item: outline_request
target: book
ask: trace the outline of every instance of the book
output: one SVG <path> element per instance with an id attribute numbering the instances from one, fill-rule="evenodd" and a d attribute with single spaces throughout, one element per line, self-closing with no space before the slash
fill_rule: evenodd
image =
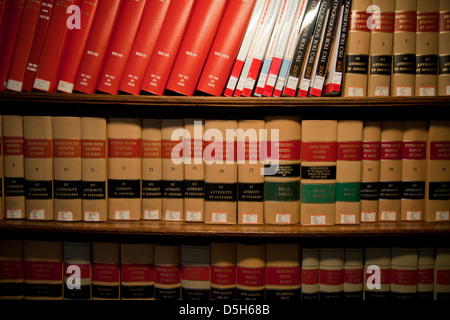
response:
<path id="1" fill-rule="evenodd" d="M 364 248 L 360 247 L 348 248 L 346 247 L 344 250 L 344 270 L 343 293 L 343 297 L 347 300 L 354 300 L 361 301 L 363 297 L 364 277 Z"/>
<path id="2" fill-rule="evenodd" d="M 22 91 L 23 81 L 29 56 L 31 49 L 38 19 L 41 7 L 42 0 L 27 0 L 25 3 L 19 28 L 17 32 L 17 36 L 10 68 L 7 80 L 6 89 L 16 91 Z"/>
<path id="3" fill-rule="evenodd" d="M 391 290 L 392 298 L 398 300 L 413 300 L 417 298 L 418 274 L 418 248 L 392 247 L 391 270 Z"/>
<path id="4" fill-rule="evenodd" d="M 438 93 L 438 70 L 439 36 L 439 0 L 417 0 L 417 18 L 416 41 L 416 65 L 415 88 L 415 96 L 436 96 Z"/>
<path id="5" fill-rule="evenodd" d="M 266 244 L 252 244 L 236 243 L 236 278 L 237 300 L 253 301 L 260 301 L 264 300 L 265 296 L 266 260 Z"/>
<path id="6" fill-rule="evenodd" d="M 335 224 L 359 224 L 361 219 L 360 195 L 362 150 L 363 130 L 364 121 L 360 120 L 338 120 L 337 131 L 337 151 L 336 174 L 336 209 Z"/>
<path id="7" fill-rule="evenodd" d="M 373 121 L 365 120 L 363 126 L 362 154 L 361 167 L 360 199 L 361 215 L 361 222 L 376 222 L 378 219 L 379 183 L 380 173 L 381 141 L 381 121 Z"/>
<path id="8" fill-rule="evenodd" d="M 204 65 L 218 29 L 227 4 L 226 0 L 209 1 L 207 0 L 197 0 L 181 43 L 165 88 L 183 95 L 192 96 L 194 93 Z"/>
<path id="9" fill-rule="evenodd" d="M 172 244 L 155 244 L 155 299 L 160 300 L 177 300 L 181 299 L 181 278 L 180 245 Z"/>
<path id="10" fill-rule="evenodd" d="M 266 117 L 267 143 L 265 143 L 267 149 L 264 155 L 265 167 L 264 192 L 264 222 L 267 224 L 296 224 L 300 222 L 300 169 L 301 158 L 302 124 L 299 117 L 293 116 L 274 116 L 272 117 Z"/>
<path id="11" fill-rule="evenodd" d="M 364 285 L 364 300 L 373 301 L 385 301 L 390 298 L 391 290 L 391 247 L 365 247 L 365 257 L 364 272 L 365 276 Z"/>
<path id="12" fill-rule="evenodd" d="M 94 241 L 91 243 L 92 253 L 91 261 L 92 269 L 92 300 L 119 300 L 121 296 L 120 283 L 120 279 L 121 275 L 120 270 L 120 244 L 116 242 L 104 242 Z"/>
<path id="13" fill-rule="evenodd" d="M 59 221 L 82 221 L 82 181 L 81 152 L 81 117 L 60 117 L 56 116 L 52 118 L 53 128 L 53 153 L 54 213 L 54 220 Z"/>
<path id="14" fill-rule="evenodd" d="M 301 295 L 301 245 L 298 243 L 266 243 L 266 301 L 300 301 Z"/>
<path id="15" fill-rule="evenodd" d="M 238 178 L 235 146 L 237 141 L 236 132 L 238 125 L 238 120 L 225 120 L 207 119 L 205 122 L 205 131 L 204 135 L 205 145 L 204 153 L 205 169 L 205 223 L 222 224 L 236 224 L 237 218 L 237 180 Z"/>
<path id="16" fill-rule="evenodd" d="M 162 173 L 162 220 L 171 221 L 183 221 L 184 205 L 184 165 L 183 161 L 184 151 L 184 119 L 161 119 L 162 159 L 161 169 Z"/>
<path id="17" fill-rule="evenodd" d="M 79 7 L 80 9 L 80 14 L 83 18 L 80 22 L 80 28 L 75 28 L 72 33 L 69 45 L 61 69 L 58 82 L 57 90 L 62 92 L 71 93 L 73 92 L 74 84 L 85 46 L 87 42 L 92 26 L 98 4 L 98 0 L 90 1 L 92 0 L 81 0 Z"/>
<path id="18" fill-rule="evenodd" d="M 171 0 L 170 4 L 160 31 L 160 34 L 152 52 L 142 83 L 141 90 L 158 95 L 163 95 L 175 60 L 191 16 L 195 6 L 195 1 L 191 0 L 187 1 L 183 0 Z M 166 36 L 170 33 L 170 37 Z"/>
<path id="19" fill-rule="evenodd" d="M 131 51 L 128 58 L 119 86 L 120 91 L 136 95 L 140 93 L 144 75 L 164 21 L 170 4 L 170 0 L 147 0 Z"/>
<path id="20" fill-rule="evenodd" d="M 395 13 L 393 41 L 393 48 L 391 86 L 391 96 L 414 96 L 415 80 L 416 27 L 417 23 L 417 1 L 401 0 L 395 1 Z"/>
<path id="21" fill-rule="evenodd" d="M 381 126 L 381 147 L 379 187 L 379 212 L 378 221 L 400 221 L 401 201 L 402 180 L 403 136 L 403 121 L 394 121 L 382 121 Z"/>
<path id="22" fill-rule="evenodd" d="M 184 122 L 185 135 L 183 140 L 184 144 L 184 192 L 184 203 L 183 220 L 186 222 L 204 222 L 204 198 L 205 194 L 204 189 L 204 170 L 203 153 L 204 145 L 203 141 L 204 125 L 203 120 L 185 119 Z"/>
<path id="23" fill-rule="evenodd" d="M 7 219 L 25 219 L 25 183 L 24 160 L 24 143 L 23 120 L 23 116 L 17 115 L 2 115 L 3 139 L 3 152 L 4 200 L 4 217 Z"/>
<path id="24" fill-rule="evenodd" d="M 96 87 L 104 59 L 107 53 L 108 46 L 115 26 L 118 14 L 120 12 L 121 2 L 120 0 L 116 0 L 106 3 L 100 0 L 96 9 L 94 18 L 76 75 L 73 90 L 79 92 L 90 94 L 96 93 Z"/>
<path id="25" fill-rule="evenodd" d="M 450 271 L 450 252 L 449 248 L 437 247 L 435 255 L 435 290 L 434 299 L 439 301 L 442 300 L 448 300 L 450 293 L 449 277 Z"/>
<path id="26" fill-rule="evenodd" d="M 108 220 L 107 197 L 107 181 L 108 177 L 107 172 L 107 122 L 106 118 L 94 117 L 81 117 L 81 170 L 82 192 L 82 217 L 83 221 L 91 221 L 96 222 Z"/>
<path id="27" fill-rule="evenodd" d="M 196 90 L 205 93 L 216 96 L 221 96 L 223 93 L 234 62 L 237 57 L 238 52 L 245 35 L 246 29 L 250 23 L 250 19 L 253 19 L 252 11 L 256 4 L 259 0 L 244 1 L 236 0 L 229 0 L 225 10 L 215 37 L 207 58 L 197 85 Z"/>
<path id="28" fill-rule="evenodd" d="M 107 173 L 108 181 L 108 216 L 109 220 L 141 220 L 141 214 L 141 118 L 109 118 L 107 125 L 108 153 Z"/>
<path id="29" fill-rule="evenodd" d="M 0 300 L 18 300 L 24 298 L 24 240 L 16 239 L 0 239 Z"/>
<path id="30" fill-rule="evenodd" d="M 46 92 L 56 92 L 60 71 L 72 33 L 71 29 L 67 27 L 67 22 L 70 17 L 71 11 L 67 12 L 69 7 L 75 3 L 74 0 L 55 0 L 53 7 L 51 16 L 42 49 L 34 81 L 33 88 L 34 89 Z"/>
<path id="31" fill-rule="evenodd" d="M 2 124 L 3 126 L 2 116 L 0 116 L 0 220 L 4 219 L 5 217 L 4 204 L 4 180 L 3 155 L 3 133 Z"/>
<path id="32" fill-rule="evenodd" d="M 343 82 L 342 95 L 345 97 L 363 97 L 367 96 L 368 71 L 369 67 L 369 53 L 371 33 L 367 23 L 372 24 L 372 19 L 371 11 L 367 12 L 372 3 L 372 0 L 364 0 L 362 1 L 352 1 L 350 16 L 350 20 L 345 55 L 345 70 L 343 76 Z"/>
<path id="33" fill-rule="evenodd" d="M 335 224 L 336 197 L 336 172 L 337 150 L 337 130 L 338 124 L 337 120 L 302 120 L 301 175 L 301 217 L 300 221 L 302 225 L 331 225 Z"/>
<path id="34" fill-rule="evenodd" d="M 92 284 L 91 271 L 91 246 L 90 242 L 80 242 L 64 241 L 63 246 L 63 252 L 64 290 L 64 299 L 69 300 L 87 300 L 91 299 L 91 288 Z"/>
<path id="35" fill-rule="evenodd" d="M 402 174 L 402 185 L 401 210 L 400 219 L 403 221 L 420 221 L 424 219 L 425 205 L 425 194 L 426 164 L 427 136 L 428 125 L 428 121 L 404 121 L 403 139 Z"/>
<path id="36" fill-rule="evenodd" d="M 369 62 L 369 70 L 367 96 L 371 97 L 376 96 L 391 96 L 391 79 L 392 67 L 393 41 L 395 14 L 395 2 L 387 0 L 372 0 L 372 6 L 379 8 L 380 11 L 374 11 L 371 17 L 374 21 L 374 25 L 370 31 Z"/>
<path id="37" fill-rule="evenodd" d="M 120 243 L 120 258 L 121 278 L 120 280 L 121 300 L 149 300 L 154 298 L 154 243 Z"/>
<path id="38" fill-rule="evenodd" d="M 182 300 L 191 301 L 204 301 L 210 299 L 211 277 L 210 272 L 210 246 L 202 244 L 191 245 L 189 244 L 181 244 L 180 249 L 181 277 L 181 284 Z"/>
<path id="39" fill-rule="evenodd" d="M 24 240 L 24 300 L 63 300 L 63 241 L 29 240 Z"/>
<path id="40" fill-rule="evenodd" d="M 161 159 L 162 152 L 161 139 L 161 119 L 142 119 L 142 201 L 142 214 L 141 218 L 144 220 L 161 220 L 162 216 L 162 174 L 161 170 L 162 166 Z"/>
<path id="41" fill-rule="evenodd" d="M 265 128 L 265 120 L 238 120 L 237 150 L 238 182 L 238 200 L 237 204 L 238 224 L 252 225 L 259 224 L 264 224 L 264 175 L 262 171 L 264 170 L 264 163 L 260 157 L 260 150 L 262 142 L 260 134 Z"/>
<path id="42" fill-rule="evenodd" d="M 418 247 L 418 263 L 417 291 L 418 299 L 430 301 L 434 299 L 434 283 L 435 255 L 435 251 L 433 247 Z"/>
<path id="43" fill-rule="evenodd" d="M 319 271 L 320 261 L 320 248 L 314 247 L 302 247 L 301 258 L 301 293 L 302 301 L 319 301 L 319 277 L 320 269 Z"/>
<path id="44" fill-rule="evenodd" d="M 26 219 L 33 220 L 54 220 L 53 207 L 53 145 L 52 118 L 49 116 L 23 116 L 24 140 L 24 159 L 25 181 Z"/>
<path id="45" fill-rule="evenodd" d="M 439 40 L 438 53 L 439 57 L 438 84 L 438 90 L 437 95 L 442 96 L 446 96 L 450 95 L 450 76 L 449 78 L 450 71 L 449 67 L 450 51 L 449 43 L 450 37 L 450 27 L 449 18 L 450 6 L 448 2 L 444 0 L 439 0 L 439 16 L 440 14 L 439 23 Z"/>
<path id="46" fill-rule="evenodd" d="M 426 207 L 425 212 L 425 221 L 429 222 L 432 221 L 450 221 L 450 198 L 448 190 L 448 184 L 450 181 L 449 169 L 450 163 L 450 154 L 448 151 L 450 136 L 449 124 L 447 121 L 431 120 L 429 123 L 427 145 L 427 171 L 425 190 Z"/>
<path id="47" fill-rule="evenodd" d="M 344 261 L 345 253 L 344 248 L 332 248 L 322 247 L 320 250 L 319 277 L 319 290 L 320 300 L 340 300 L 343 294 L 344 274 Z"/>
<path id="48" fill-rule="evenodd" d="M 218 242 L 212 241 L 210 244 L 210 253 L 211 275 L 211 292 L 210 294 L 211 300 L 232 300 L 236 298 L 236 243 L 232 242 Z"/>
<path id="49" fill-rule="evenodd" d="M 111 94 L 118 94 L 119 87 L 127 61 L 131 51 L 146 3 L 146 0 L 123 0 L 120 9 L 116 18 L 116 24 L 112 33 L 109 46 L 106 52 L 96 88 L 99 91 Z"/>

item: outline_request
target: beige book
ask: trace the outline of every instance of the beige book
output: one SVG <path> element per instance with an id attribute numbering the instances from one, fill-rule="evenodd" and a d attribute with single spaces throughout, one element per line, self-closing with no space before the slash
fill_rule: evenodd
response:
<path id="1" fill-rule="evenodd" d="M 53 136 L 52 129 L 52 118 L 49 116 L 24 116 L 23 120 L 24 130 L 24 162 L 26 191 L 25 195 L 26 203 L 26 219 L 31 220 L 53 220 L 54 217 L 53 212 L 53 151 L 52 140 Z"/>
<path id="2" fill-rule="evenodd" d="M 82 221 L 81 158 L 81 117 L 53 117 L 53 167 L 54 189 L 54 220 L 59 221 Z"/>
<path id="3" fill-rule="evenodd" d="M 418 271 L 418 248 L 394 247 L 392 248 L 391 267 L 391 288 L 392 296 L 394 299 L 409 300 L 417 298 Z"/>
<path id="4" fill-rule="evenodd" d="M 417 286 L 418 298 L 424 300 L 433 300 L 434 296 L 434 279 L 435 257 L 435 247 L 418 247 L 418 281 Z"/>
<path id="5" fill-rule="evenodd" d="M 135 118 L 109 118 L 107 126 L 108 148 L 108 162 L 107 166 L 108 174 L 108 216 L 109 220 L 141 220 L 141 119 Z"/>
<path id="6" fill-rule="evenodd" d="M 363 131 L 363 120 L 339 120 L 337 130 L 337 144 L 336 181 L 336 207 L 335 224 L 360 224 L 360 194 L 361 172 L 362 147 Z"/>
<path id="7" fill-rule="evenodd" d="M 232 242 L 210 242 L 211 284 L 211 300 L 232 300 L 236 298 L 236 243 Z"/>
<path id="8" fill-rule="evenodd" d="M 446 0 L 440 0 L 439 3 L 439 47 L 438 51 L 439 57 L 438 85 L 438 96 L 446 96 L 450 95 L 450 2 Z"/>
<path id="9" fill-rule="evenodd" d="M 357 247 L 353 248 L 344 248 L 344 271 L 343 294 L 343 298 L 350 300 L 362 300 L 363 296 L 364 278 L 364 249 L 361 247 Z"/>
<path id="10" fill-rule="evenodd" d="M 436 248 L 435 265 L 435 297 L 434 295 L 435 300 L 443 300 L 448 301 L 450 294 L 450 285 L 448 281 L 450 273 L 450 248 L 438 247 Z"/>
<path id="11" fill-rule="evenodd" d="M 168 244 L 155 244 L 155 299 L 160 300 L 177 300 L 181 299 L 181 276 L 180 253 L 180 245 Z"/>
<path id="12" fill-rule="evenodd" d="M 257 301 L 263 301 L 265 298 L 265 292 L 266 274 L 265 270 L 266 264 L 266 244 L 251 244 L 237 243 L 236 250 L 236 276 L 237 300 Z"/>
<path id="13" fill-rule="evenodd" d="M 82 145 L 81 164 L 82 171 L 81 175 L 82 183 L 82 204 L 83 220 L 96 222 L 108 220 L 107 199 L 107 122 L 105 118 L 81 117 L 81 141 Z"/>
<path id="14" fill-rule="evenodd" d="M 119 300 L 121 296 L 120 291 L 120 244 L 115 242 L 101 242 L 95 241 L 91 243 L 92 247 L 92 300 Z"/>
<path id="15" fill-rule="evenodd" d="M 87 300 L 91 299 L 92 282 L 91 269 L 92 271 L 91 262 L 91 246 L 90 242 L 80 242 L 64 241 L 63 245 L 64 255 L 64 299 L 69 300 Z"/>
<path id="16" fill-rule="evenodd" d="M 364 285 L 364 300 L 377 300 L 379 299 L 384 300 L 389 298 L 391 289 L 390 273 L 391 273 L 391 247 L 365 247 L 365 257 L 364 272 L 365 276 Z"/>
<path id="17" fill-rule="evenodd" d="M 162 220 L 162 171 L 161 154 L 162 149 L 161 144 L 161 119 L 142 119 L 142 201 L 142 220 Z"/>
<path id="18" fill-rule="evenodd" d="M 210 245 L 198 244 L 193 245 L 189 244 L 182 244 L 180 247 L 181 279 L 182 300 L 193 301 L 208 301 L 210 298 L 211 281 L 210 268 L 211 262 L 210 255 Z"/>
<path id="19" fill-rule="evenodd" d="M 9 219 L 25 219 L 25 183 L 24 160 L 24 148 L 23 125 L 23 116 L 17 115 L 3 115 L 3 148 L 4 202 L 4 218 Z"/>
<path id="20" fill-rule="evenodd" d="M 319 267 L 320 271 L 319 273 L 320 281 L 319 289 L 320 295 L 320 300 L 337 300 L 342 299 L 344 279 L 344 264 L 345 252 L 344 248 L 330 248 L 324 247 L 320 249 L 320 263 Z"/>
<path id="21" fill-rule="evenodd" d="M 0 280 L 0 300 L 20 300 L 24 298 L 24 240 L 12 239 L 0 239 L 0 268 L 2 276 Z"/>
<path id="22" fill-rule="evenodd" d="M 301 295 L 303 301 L 315 301 L 319 300 L 319 285 L 320 287 L 319 279 L 320 257 L 320 248 L 310 248 L 302 247 L 301 260 L 301 282 Z"/>

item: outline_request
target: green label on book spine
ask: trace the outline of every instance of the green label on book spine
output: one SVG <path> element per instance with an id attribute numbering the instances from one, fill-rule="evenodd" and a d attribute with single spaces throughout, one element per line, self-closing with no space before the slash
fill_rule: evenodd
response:
<path id="1" fill-rule="evenodd" d="M 314 203 L 321 204 L 330 203 L 334 203 L 336 198 L 336 184 L 332 183 L 333 184 L 302 184 L 301 195 L 301 203 Z"/>
<path id="2" fill-rule="evenodd" d="M 271 181 L 265 181 L 265 201 L 296 201 L 300 200 L 300 181 L 281 182 Z"/>
<path id="3" fill-rule="evenodd" d="M 355 202 L 361 201 L 360 200 L 360 185 L 359 181 L 354 183 L 350 182 L 351 183 L 337 183 L 336 186 L 336 201 Z"/>

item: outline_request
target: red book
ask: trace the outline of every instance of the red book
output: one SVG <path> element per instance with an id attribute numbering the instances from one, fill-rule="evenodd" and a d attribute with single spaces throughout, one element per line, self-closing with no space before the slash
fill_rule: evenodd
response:
<path id="1" fill-rule="evenodd" d="M 33 86 L 36 73 L 45 38 L 47 32 L 52 10 L 54 0 L 43 0 L 41 6 L 33 41 L 26 69 L 23 82 L 22 91 L 32 91 Z"/>
<path id="2" fill-rule="evenodd" d="M 194 93 L 205 62 L 221 21 L 223 13 L 226 7 L 227 0 L 218 0 L 214 1 L 206 0 L 197 0 L 197 2 L 175 61 L 166 88 L 184 95 L 192 96 Z"/>
<path id="3" fill-rule="evenodd" d="M 21 91 L 26 68 L 28 61 L 40 11 L 42 0 L 26 0 L 14 50 L 14 52 L 8 78 L 7 87 L 8 90 Z"/>
<path id="4" fill-rule="evenodd" d="M 43 46 L 33 86 L 33 88 L 39 90 L 47 92 L 56 92 L 57 81 L 59 76 L 60 69 L 64 56 L 65 50 L 67 46 L 70 35 L 70 30 L 67 26 L 67 21 L 73 12 L 67 13 L 68 7 L 74 4 L 75 0 L 55 0 L 55 1 L 47 32 Z"/>
<path id="5" fill-rule="evenodd" d="M 119 86 L 119 90 L 128 93 L 136 95 L 140 94 L 143 77 L 146 71 L 155 45 L 157 41 L 169 7 L 170 0 L 147 0 L 146 4 L 139 28 L 130 54 Z"/>
<path id="6" fill-rule="evenodd" d="M 3 51 L 7 28 L 9 19 L 9 15 L 13 0 L 0 0 L 0 58 Z"/>
<path id="7" fill-rule="evenodd" d="M 6 84 L 9 72 L 14 50 L 15 45 L 23 12 L 25 0 L 14 0 L 11 4 L 8 15 L 8 24 L 6 29 L 6 33 L 0 59 L 0 91 L 4 91 L 6 88 Z"/>
<path id="8" fill-rule="evenodd" d="M 256 0 L 245 1 L 237 0 L 229 0 L 228 4 L 207 59 L 197 86 L 197 90 L 216 96 L 222 95 L 242 41 L 245 32 Z"/>
<path id="9" fill-rule="evenodd" d="M 119 13 L 121 1 L 119 0 L 111 0 L 109 1 L 99 1 L 94 19 L 77 73 L 74 86 L 74 91 L 77 91 L 90 94 L 95 93 L 97 83 L 110 40 L 118 13 Z"/>
<path id="10" fill-rule="evenodd" d="M 125 0 L 117 20 L 117 24 L 114 31 L 109 48 L 107 52 L 100 76 L 97 86 L 97 90 L 107 93 L 114 94 L 118 93 L 120 81 L 123 73 L 140 23 L 146 0 Z"/>
<path id="11" fill-rule="evenodd" d="M 161 31 L 153 51 L 143 80 L 141 89 L 148 92 L 159 95 L 163 94 L 175 59 L 180 46 L 192 12 L 195 4 L 195 0 L 171 0 Z"/>
<path id="12" fill-rule="evenodd" d="M 68 93 L 72 93 L 77 72 L 92 25 L 98 3 L 98 0 L 81 0 L 80 10 L 82 19 L 80 29 L 74 29 L 73 32 L 62 67 L 59 79 L 57 90 Z"/>

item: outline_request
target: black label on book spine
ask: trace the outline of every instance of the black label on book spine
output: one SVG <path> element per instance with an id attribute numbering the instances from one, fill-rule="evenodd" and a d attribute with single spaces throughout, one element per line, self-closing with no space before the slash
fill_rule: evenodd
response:
<path id="1" fill-rule="evenodd" d="M 233 202 L 237 201 L 237 183 L 205 183 L 205 200 L 210 201 L 229 201 Z"/>
<path id="2" fill-rule="evenodd" d="M 300 289 L 284 290 L 278 290 L 266 289 L 266 300 L 271 301 L 299 301 L 301 298 L 301 289 L 299 288 Z"/>
<path id="3" fill-rule="evenodd" d="M 450 200 L 450 182 L 430 182 L 429 185 L 429 200 Z"/>
<path id="4" fill-rule="evenodd" d="M 375 182 L 361 182 L 360 187 L 360 198 L 361 200 L 372 201 L 377 201 L 379 198 L 379 183 Z"/>
<path id="5" fill-rule="evenodd" d="M 401 194 L 402 182 L 400 181 L 396 181 L 392 182 L 380 182 L 379 187 L 380 185 L 380 192 L 379 197 L 380 199 L 395 200 L 401 199 Z"/>
<path id="6" fill-rule="evenodd" d="M 265 297 L 264 296 L 265 290 L 247 290 L 237 288 L 237 298 L 238 300 L 255 301 L 263 301 Z"/>
<path id="7" fill-rule="evenodd" d="M 81 284 L 79 288 L 68 288 L 67 283 L 64 288 L 64 297 L 65 299 L 76 300 L 89 300 L 91 297 L 91 286 L 89 285 L 82 285 Z"/>
<path id="8" fill-rule="evenodd" d="M 372 55 L 370 61 L 370 74 L 373 75 L 391 75 L 392 61 L 392 56 L 390 55 Z"/>
<path id="9" fill-rule="evenodd" d="M 74 181 L 70 181 L 54 180 L 54 195 L 55 199 L 65 199 L 69 200 L 74 199 L 81 199 L 81 189 L 82 189 L 80 180 Z"/>
<path id="10" fill-rule="evenodd" d="M 439 74 L 450 74 L 450 55 L 442 55 L 440 56 L 439 57 Z"/>
<path id="11" fill-rule="evenodd" d="M 348 35 L 348 30 L 350 14 L 351 6 L 351 0 L 344 0 L 343 3 L 344 9 L 342 17 L 342 22 L 341 26 L 339 44 L 339 48 L 337 57 L 336 70 L 338 72 L 343 72 L 344 59 L 345 55 L 346 44 Z"/>
<path id="12" fill-rule="evenodd" d="M 238 184 L 239 192 L 239 196 L 238 201 L 253 201 L 257 202 L 265 200 L 264 199 L 264 183 L 240 183 Z"/>
<path id="13" fill-rule="evenodd" d="M 121 298 L 130 299 L 150 299 L 154 297 L 154 286 L 152 285 L 140 285 L 131 286 L 121 284 Z"/>
<path id="14" fill-rule="evenodd" d="M 214 300 L 234 300 L 236 297 L 236 288 L 226 289 L 222 289 L 211 287 L 211 299 Z"/>
<path id="15" fill-rule="evenodd" d="M 6 177 L 4 178 L 5 192 L 5 196 L 13 197 L 18 196 L 25 196 L 25 179 L 22 177 L 16 178 Z"/>
<path id="16" fill-rule="evenodd" d="M 25 283 L 25 294 L 24 292 L 25 297 L 32 297 L 36 298 L 38 297 L 43 298 L 41 297 L 48 298 L 58 298 L 63 297 L 63 284 L 61 283 L 57 284 L 43 283 Z"/>
<path id="17" fill-rule="evenodd" d="M 210 290 L 208 289 L 192 289 L 182 288 L 182 300 L 195 301 L 205 301 L 210 299 Z"/>
<path id="18" fill-rule="evenodd" d="M 336 178 L 336 166 L 302 166 L 301 171 L 301 175 L 302 179 L 310 179 L 315 180 L 319 179 L 328 180 L 335 180 Z"/>
<path id="19" fill-rule="evenodd" d="M 179 300 L 181 296 L 181 288 L 179 287 L 168 289 L 155 287 L 155 299 L 160 300 Z"/>
<path id="20" fill-rule="evenodd" d="M 202 180 L 185 180 L 184 183 L 184 193 L 185 191 L 184 197 L 187 198 L 204 198 L 204 181 Z"/>
<path id="21" fill-rule="evenodd" d="M 300 164 L 285 164 L 283 165 L 277 165 L 276 168 L 276 172 L 273 176 L 272 174 L 271 177 L 300 177 Z M 272 165 L 265 165 L 265 168 L 268 168 Z"/>
<path id="22" fill-rule="evenodd" d="M 0 283 L 0 296 L 3 297 L 22 297 L 24 294 L 24 283 L 17 283 L 3 282 L 5 283 Z"/>
<path id="23" fill-rule="evenodd" d="M 119 297 L 119 285 L 109 285 L 111 286 L 103 285 L 99 285 L 93 284 L 92 287 L 92 297 L 96 298 L 109 299 L 118 299 Z"/>
<path id="24" fill-rule="evenodd" d="M 367 75 L 368 73 L 368 66 L 369 56 L 367 55 L 354 55 L 348 54 L 346 60 L 346 73 L 358 74 L 362 74 Z"/>
<path id="25" fill-rule="evenodd" d="M 406 74 L 415 75 L 416 69 L 416 58 L 415 54 L 399 54 L 394 56 L 393 74 Z"/>
<path id="26" fill-rule="evenodd" d="M 419 55 L 421 56 L 416 56 L 416 74 L 419 75 L 436 75 L 438 72 L 438 55 Z"/>
<path id="27" fill-rule="evenodd" d="M 162 181 L 160 180 L 143 180 L 142 183 L 142 197 L 145 199 L 153 199 L 162 198 Z"/>
<path id="28" fill-rule="evenodd" d="M 105 199 L 106 197 L 106 182 L 104 181 L 82 181 L 82 198 L 88 200 L 98 200 Z"/>
<path id="29" fill-rule="evenodd" d="M 35 181 L 25 180 L 26 199 L 39 200 L 45 200 L 52 199 L 53 195 L 53 182 L 51 181 Z"/>
<path id="30" fill-rule="evenodd" d="M 412 182 L 408 181 L 404 181 L 402 184 L 402 198 L 406 199 L 417 200 L 424 199 L 425 191 L 425 182 L 423 181 L 416 181 Z"/>
<path id="31" fill-rule="evenodd" d="M 118 198 L 131 199 L 140 198 L 140 180 L 124 180 L 108 179 L 108 198 L 115 198 L 120 199 Z"/>
<path id="32" fill-rule="evenodd" d="M 162 194 L 163 198 L 180 199 L 184 198 L 184 180 L 178 181 L 168 181 L 164 180 L 163 182 L 162 180 Z"/>

